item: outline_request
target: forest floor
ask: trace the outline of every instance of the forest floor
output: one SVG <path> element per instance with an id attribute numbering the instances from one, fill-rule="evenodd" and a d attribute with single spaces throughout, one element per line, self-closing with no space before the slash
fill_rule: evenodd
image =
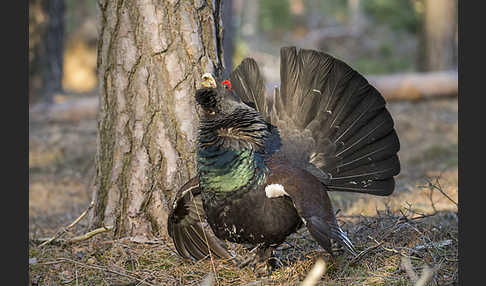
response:
<path id="1" fill-rule="evenodd" d="M 78 243 L 68 244 L 57 241 L 39 248 L 39 240 L 52 236 L 71 223 L 88 207 L 91 197 L 91 183 L 93 178 L 97 125 L 94 116 L 49 120 L 31 117 L 29 123 L 29 273 L 31 285 L 299 285 L 320 257 L 326 262 L 326 269 L 320 281 L 320 285 L 413 285 L 425 269 L 431 269 L 433 274 L 431 285 L 456 285 L 458 278 L 458 115 L 457 98 L 431 100 L 388 102 L 401 143 L 400 157 L 402 170 L 397 179 L 396 192 L 389 197 L 374 197 L 355 194 L 331 193 L 336 208 L 340 209 L 338 220 L 361 254 L 354 260 L 348 253 L 332 258 L 310 238 L 308 233 L 303 230 L 292 236 L 277 250 L 278 257 L 285 265 L 262 277 L 258 277 L 251 268 L 237 268 L 232 262 L 208 259 L 197 262 L 186 262 L 178 256 L 171 241 L 160 240 L 149 244 L 137 243 L 122 239 L 114 240 L 108 232 Z M 66 239 L 86 232 L 86 219 L 83 219 L 60 238 Z"/>

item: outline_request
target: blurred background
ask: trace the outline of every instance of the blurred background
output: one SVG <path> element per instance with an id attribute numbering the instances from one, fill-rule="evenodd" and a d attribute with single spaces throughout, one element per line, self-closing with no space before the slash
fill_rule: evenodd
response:
<path id="1" fill-rule="evenodd" d="M 457 70 L 458 29 L 457 24 L 457 0 L 263 0 L 259 1 L 253 0 L 223 0 L 223 6 L 225 66 L 234 67 L 245 57 L 251 55 L 259 62 L 268 82 L 279 82 L 279 48 L 288 45 L 323 50 L 343 60 L 365 75 L 371 75 L 448 70 Z M 96 94 L 97 1 L 93 0 L 87 1 L 65 0 L 29 0 L 29 103 L 59 95 Z"/>
<path id="2" fill-rule="evenodd" d="M 353 194 L 353 200 L 338 200 L 337 205 L 349 213 L 372 213 L 378 208 L 395 200 L 399 208 L 405 200 L 423 208 L 430 208 L 430 193 L 422 191 L 427 182 L 439 182 L 444 191 L 453 199 L 457 199 L 457 95 L 458 41 L 457 0 L 236 0 L 223 0 L 224 54 L 226 67 L 234 67 L 245 57 L 250 56 L 256 59 L 269 85 L 279 82 L 279 47 L 291 45 L 322 50 L 344 61 L 369 79 L 387 99 L 401 142 L 400 157 L 403 169 L 397 180 L 397 195 L 367 203 L 355 203 L 362 198 Z M 98 86 L 96 73 L 98 5 L 97 1 L 57 0 L 29 0 L 29 213 L 31 235 L 47 235 L 61 225 L 68 223 L 84 209 L 90 200 L 89 184 L 94 172 L 94 156 L 96 149 Z M 434 209 L 458 207 L 445 198 L 439 195 L 432 198 Z M 361 200 L 367 202 L 367 196 Z"/>

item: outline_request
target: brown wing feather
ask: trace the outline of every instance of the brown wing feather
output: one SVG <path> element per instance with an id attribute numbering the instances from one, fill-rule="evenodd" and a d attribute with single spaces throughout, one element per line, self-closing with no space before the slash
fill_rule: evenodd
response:
<path id="1" fill-rule="evenodd" d="M 177 251 L 182 257 L 190 259 L 199 260 L 203 259 L 209 256 L 209 251 L 218 258 L 230 258 L 232 257 L 226 248 L 224 243 L 215 236 L 206 219 L 200 196 L 199 182 L 196 177 L 186 183 L 177 193 L 168 218 L 168 232 L 173 241 Z"/>

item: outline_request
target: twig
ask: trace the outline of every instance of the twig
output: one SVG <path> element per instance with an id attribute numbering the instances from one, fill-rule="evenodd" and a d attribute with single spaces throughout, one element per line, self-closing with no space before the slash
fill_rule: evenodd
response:
<path id="1" fill-rule="evenodd" d="M 148 278 L 152 277 L 152 275 L 156 272 L 155 270 L 153 271 L 147 276 L 136 284 L 135 286 L 142 285 Z"/>
<path id="2" fill-rule="evenodd" d="M 367 254 L 373 250 L 378 248 L 383 245 L 384 241 L 383 241 L 373 246 L 372 246 L 368 248 L 363 251 L 360 252 L 357 256 L 353 258 L 349 264 L 350 265 L 357 263 L 363 257 Z"/>
<path id="3" fill-rule="evenodd" d="M 82 235 L 76 237 L 67 241 L 70 243 L 72 243 L 86 240 L 97 234 L 113 230 L 114 226 L 104 226 L 99 228 Z"/>
<path id="4" fill-rule="evenodd" d="M 87 209 L 75 220 L 69 225 L 56 233 L 56 235 L 55 235 L 48 240 L 42 243 L 39 247 L 42 247 L 52 242 L 60 237 L 68 231 L 73 227 L 81 220 L 83 219 L 94 205 L 94 201 L 91 201 L 91 202 Z"/>
<path id="5" fill-rule="evenodd" d="M 415 249 L 417 250 L 421 250 L 427 248 L 433 247 L 437 248 L 447 246 L 451 244 L 452 242 L 452 240 L 450 239 L 448 240 L 444 240 L 436 242 L 432 242 L 421 245 L 416 246 Z"/>
<path id="6" fill-rule="evenodd" d="M 113 230 L 114 226 L 104 226 L 99 228 L 79 236 L 75 237 L 71 239 L 57 239 L 53 240 L 52 238 L 46 238 L 32 239 L 29 241 L 36 243 L 42 243 L 39 247 L 50 242 L 50 243 L 54 243 L 65 244 L 74 243 L 86 240 L 94 236 L 94 235 Z M 112 244 L 113 241 L 108 242 Z"/>
<path id="7" fill-rule="evenodd" d="M 433 188 L 429 188 L 429 199 L 431 203 L 431 206 L 435 214 L 437 211 L 437 210 L 435 206 L 435 204 L 433 200 L 434 189 Z"/>
<path id="8" fill-rule="evenodd" d="M 81 266 L 82 267 L 90 268 L 104 271 L 108 272 L 136 280 L 141 283 L 145 283 L 149 285 L 155 285 L 144 280 L 137 278 L 134 274 L 130 275 L 118 272 L 110 269 L 106 267 L 102 267 L 97 265 L 89 265 L 73 260 L 66 258 L 58 258 L 58 260 L 57 261 L 53 261 L 41 263 L 38 264 L 41 264 L 48 265 L 61 263 L 68 262 L 76 264 Z"/>
<path id="9" fill-rule="evenodd" d="M 29 239 L 29 242 L 33 243 L 37 245 L 37 244 L 41 244 L 46 242 L 52 239 L 52 237 L 48 238 L 44 237 L 45 238 L 33 238 Z M 68 240 L 64 239 L 56 239 L 55 241 L 51 241 L 51 244 L 58 245 L 65 244 L 63 243 L 68 243 Z"/>
<path id="10" fill-rule="evenodd" d="M 439 181 L 439 179 L 437 176 L 436 180 L 436 184 L 438 185 L 435 185 L 431 182 L 429 178 L 426 178 L 426 179 L 428 182 L 429 188 L 438 190 L 442 195 L 443 195 L 450 201 L 458 207 L 458 203 L 456 202 L 445 193 L 442 188 Z"/>

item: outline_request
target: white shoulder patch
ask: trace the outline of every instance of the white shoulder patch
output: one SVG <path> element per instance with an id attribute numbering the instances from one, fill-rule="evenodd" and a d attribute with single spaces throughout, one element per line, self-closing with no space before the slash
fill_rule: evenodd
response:
<path id="1" fill-rule="evenodd" d="M 270 198 L 274 198 L 284 196 L 289 196 L 287 192 L 286 194 L 284 187 L 282 185 L 278 184 L 270 184 L 265 187 L 265 192 L 267 197 Z"/>

